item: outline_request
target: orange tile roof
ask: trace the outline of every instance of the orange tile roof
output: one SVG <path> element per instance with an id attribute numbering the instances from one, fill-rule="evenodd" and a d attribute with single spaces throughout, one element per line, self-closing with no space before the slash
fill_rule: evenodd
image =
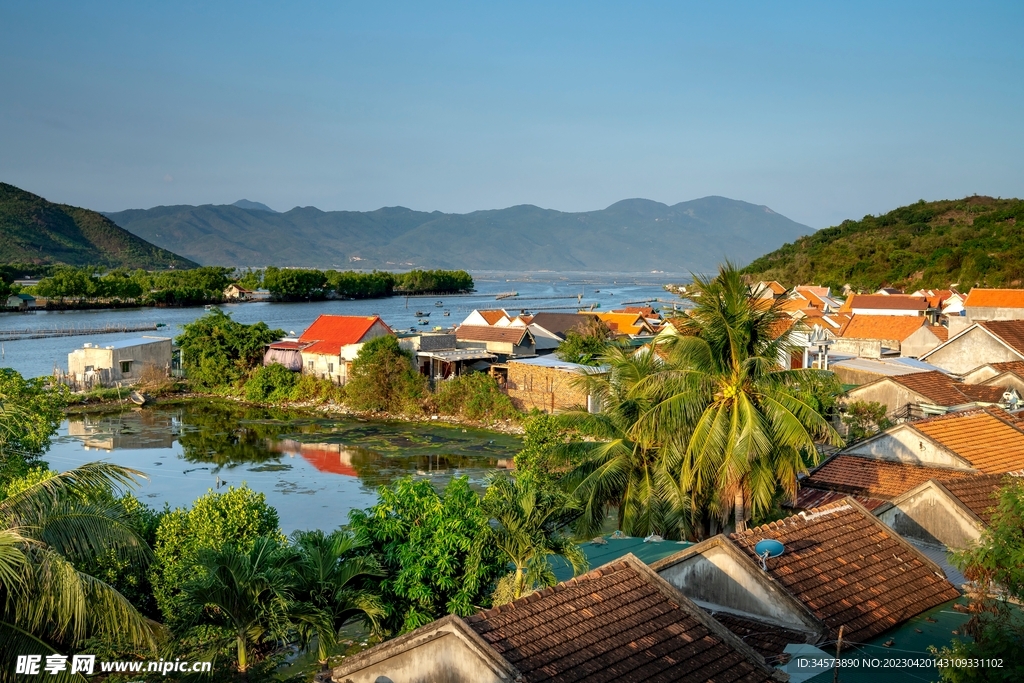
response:
<path id="1" fill-rule="evenodd" d="M 477 310 L 477 313 L 481 315 L 487 323 L 489 325 L 493 325 L 503 319 L 508 317 L 507 313 L 501 309 L 487 309 L 485 310 Z"/>
<path id="2" fill-rule="evenodd" d="M 793 328 L 796 322 L 793 318 L 781 318 L 776 320 L 775 320 L 769 325 L 768 332 L 771 339 L 777 339 Z"/>
<path id="3" fill-rule="evenodd" d="M 650 326 L 646 322 L 643 315 L 636 313 L 622 313 L 606 312 L 596 314 L 598 318 L 607 324 L 609 328 L 622 334 L 627 334 L 634 335 L 650 331 Z"/>
<path id="4" fill-rule="evenodd" d="M 761 289 L 766 288 L 773 292 L 776 295 L 786 294 L 787 288 L 777 281 L 764 281 L 756 284 L 755 287 L 755 292 L 759 292 Z"/>
<path id="5" fill-rule="evenodd" d="M 964 303 L 964 307 L 1024 308 L 1024 289 L 991 289 L 974 287 L 969 293 Z"/>
<path id="6" fill-rule="evenodd" d="M 331 355 L 339 354 L 341 346 L 359 343 L 370 330 L 378 321 L 391 333 L 390 328 L 377 316 L 345 316 L 321 314 L 303 333 L 299 338 L 299 342 L 314 342 L 304 351 L 309 353 Z"/>
<path id="7" fill-rule="evenodd" d="M 989 331 L 1010 347 L 1019 353 L 1024 354 L 1024 320 L 1002 320 L 998 321 L 985 321 L 977 324 Z"/>
<path id="8" fill-rule="evenodd" d="M 801 481 L 801 486 L 840 492 L 884 500 L 891 499 L 933 478 L 956 479 L 971 476 L 969 471 L 915 465 L 842 454 L 827 460 Z"/>
<path id="9" fill-rule="evenodd" d="M 1002 362 L 992 363 L 991 366 L 995 369 L 1001 372 L 1011 372 L 1024 378 L 1024 361 L 1006 361 Z"/>
<path id="10" fill-rule="evenodd" d="M 929 330 L 938 338 L 941 343 L 948 341 L 949 333 L 948 328 L 942 325 L 929 325 Z"/>
<path id="11" fill-rule="evenodd" d="M 1009 414 L 999 408 L 988 408 L 983 410 L 955 412 L 946 415 L 908 423 L 915 429 L 958 455 L 978 471 L 989 474 L 999 474 L 1024 470 L 1024 431 L 1015 425 Z"/>
<path id="12" fill-rule="evenodd" d="M 846 638 L 853 642 L 863 642 L 935 606 L 959 597 L 957 589 L 938 574 L 933 564 L 891 530 L 858 506 L 846 500 L 739 533 L 730 534 L 730 539 L 759 564 L 754 548 L 757 542 L 772 538 L 784 544 L 785 553 L 766 562 L 767 573 L 788 592 L 798 599 L 833 632 L 844 625 Z"/>
<path id="13" fill-rule="evenodd" d="M 613 309 L 610 313 L 627 313 L 640 314 L 647 318 L 653 318 L 660 317 L 656 310 L 652 307 L 646 306 L 627 306 L 617 309 Z"/>
<path id="14" fill-rule="evenodd" d="M 998 403 L 1002 396 L 1002 388 L 979 385 L 969 385 L 958 382 L 938 370 L 888 377 L 887 379 L 900 384 L 923 397 L 931 404 L 947 407 L 958 406 L 974 402 Z"/>
<path id="15" fill-rule="evenodd" d="M 887 340 L 894 340 L 902 342 L 922 327 L 927 324 L 926 318 L 919 316 L 896 316 L 855 314 L 840 332 L 841 338 L 856 339 Z"/>
<path id="16" fill-rule="evenodd" d="M 830 296 L 830 288 L 825 286 L 803 285 L 795 286 L 795 291 L 799 292 L 803 294 L 810 293 L 820 297 L 826 297 Z"/>
<path id="17" fill-rule="evenodd" d="M 941 484 L 967 508 L 972 512 L 986 525 L 990 524 L 994 509 L 998 503 L 998 496 L 1000 489 L 1012 479 L 1006 475 L 997 474 L 993 475 L 978 475 L 968 478 L 953 480 L 940 480 Z"/>

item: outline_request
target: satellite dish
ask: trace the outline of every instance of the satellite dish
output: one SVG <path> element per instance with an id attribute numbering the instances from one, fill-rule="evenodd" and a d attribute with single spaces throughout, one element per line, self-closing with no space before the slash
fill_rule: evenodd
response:
<path id="1" fill-rule="evenodd" d="M 777 557 L 782 555 L 784 551 L 784 545 L 779 541 L 772 539 L 764 539 L 756 544 L 754 549 L 756 554 L 761 561 L 762 569 L 767 570 L 766 563 L 766 559 Z"/>

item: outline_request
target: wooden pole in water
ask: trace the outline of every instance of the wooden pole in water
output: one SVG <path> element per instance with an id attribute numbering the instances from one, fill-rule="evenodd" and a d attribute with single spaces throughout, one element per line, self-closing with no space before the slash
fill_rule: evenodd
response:
<path id="1" fill-rule="evenodd" d="M 834 664 L 834 670 L 833 683 L 838 683 L 839 661 L 844 629 L 844 625 L 841 625 L 838 634 L 836 649 L 836 658 Z"/>

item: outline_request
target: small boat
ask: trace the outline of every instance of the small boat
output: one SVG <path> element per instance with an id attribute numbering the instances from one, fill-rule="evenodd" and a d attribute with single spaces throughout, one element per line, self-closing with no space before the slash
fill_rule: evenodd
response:
<path id="1" fill-rule="evenodd" d="M 215 307 L 211 304 L 206 304 L 204 307 L 205 310 L 211 310 Z"/>
<path id="2" fill-rule="evenodd" d="M 429 321 L 424 319 L 425 320 L 420 320 L 419 319 L 418 324 L 422 326 L 429 325 Z"/>
<path id="3" fill-rule="evenodd" d="M 131 391 L 129 395 L 129 399 L 134 403 L 141 406 L 147 402 L 148 399 L 149 398 L 142 393 L 138 391 Z"/>
<path id="4" fill-rule="evenodd" d="M 443 312 L 443 316 L 446 317 L 450 316 L 450 311 L 447 311 L 447 310 Z"/>
<path id="5" fill-rule="evenodd" d="M 436 306 L 434 307 L 443 307 L 443 301 L 436 301 L 434 305 Z"/>
<path id="6" fill-rule="evenodd" d="M 416 314 L 417 317 L 429 317 L 431 313 L 427 312 L 417 311 Z"/>

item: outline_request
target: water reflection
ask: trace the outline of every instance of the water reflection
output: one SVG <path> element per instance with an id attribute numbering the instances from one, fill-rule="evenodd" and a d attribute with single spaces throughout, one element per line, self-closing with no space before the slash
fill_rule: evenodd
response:
<path id="1" fill-rule="evenodd" d="M 139 493 L 157 507 L 186 505 L 209 489 L 244 483 L 264 493 L 279 512 L 286 532 L 296 528 L 332 528 L 343 522 L 349 509 L 373 504 L 375 488 L 406 475 L 428 478 L 440 488 L 453 476 L 467 475 L 479 487 L 489 472 L 508 467 L 521 442 L 517 437 L 432 423 L 369 422 L 352 419 L 322 418 L 284 410 L 242 406 L 226 401 L 201 400 L 71 417 L 47 457 L 53 467 L 63 470 L 91 460 L 103 459 L 144 470 L 151 478 Z"/>

